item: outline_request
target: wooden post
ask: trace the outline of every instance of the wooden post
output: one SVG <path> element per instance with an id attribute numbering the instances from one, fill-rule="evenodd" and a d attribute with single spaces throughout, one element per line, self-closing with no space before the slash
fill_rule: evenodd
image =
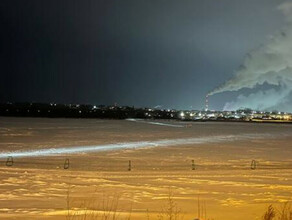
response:
<path id="1" fill-rule="evenodd" d="M 131 159 L 130 161 L 129 159 L 128 170 L 129 171 L 133 170 L 132 169 Z"/>
<path id="2" fill-rule="evenodd" d="M 13 158 L 14 157 L 10 156 L 8 158 L 7 157 L 6 166 L 11 167 L 9 166 L 13 166 L 14 163 Z"/>
<path id="3" fill-rule="evenodd" d="M 252 160 L 251 165 L 251 169 L 254 170 L 257 168 L 257 162 L 254 160 Z"/>
<path id="4" fill-rule="evenodd" d="M 66 158 L 64 164 L 64 169 L 69 169 L 70 163 L 69 164 L 69 160 L 70 159 Z"/>
<path id="5" fill-rule="evenodd" d="M 195 164 L 193 159 L 192 162 L 192 170 L 195 170 Z"/>

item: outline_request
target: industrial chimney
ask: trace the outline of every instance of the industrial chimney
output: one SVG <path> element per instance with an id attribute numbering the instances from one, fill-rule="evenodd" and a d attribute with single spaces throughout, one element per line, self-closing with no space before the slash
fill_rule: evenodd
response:
<path id="1" fill-rule="evenodd" d="M 208 111 L 209 107 L 209 101 L 208 100 L 209 96 L 207 93 L 205 100 L 205 111 Z"/>

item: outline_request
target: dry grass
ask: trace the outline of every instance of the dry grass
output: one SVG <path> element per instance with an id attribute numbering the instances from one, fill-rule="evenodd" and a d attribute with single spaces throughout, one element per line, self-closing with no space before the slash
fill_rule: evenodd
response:
<path id="1" fill-rule="evenodd" d="M 272 205 L 270 205 L 265 213 L 262 218 L 264 220 L 273 220 L 276 215 L 275 209 L 274 209 Z"/>
<path id="2" fill-rule="evenodd" d="M 285 203 L 281 206 L 278 208 L 274 208 L 273 205 L 270 205 L 265 213 L 262 218 L 262 220 L 292 220 L 292 208 L 291 203 L 287 203 L 289 202 Z"/>
<path id="3" fill-rule="evenodd" d="M 116 194 L 115 196 L 104 195 L 104 200 L 103 198 L 102 204 L 97 204 L 94 198 L 91 199 L 87 202 L 83 202 L 76 208 L 72 208 L 74 200 L 73 201 L 70 195 L 70 189 L 68 189 L 66 197 L 66 212 L 67 210 L 66 220 L 130 220 L 132 212 L 132 204 L 126 213 L 126 216 L 121 216 L 120 214 L 119 203 L 121 196 Z M 164 205 L 161 209 L 157 216 L 151 216 L 147 208 L 146 219 L 151 220 L 149 219 L 166 220 L 183 220 L 183 214 L 174 199 L 173 193 L 170 190 Z"/>
<path id="4" fill-rule="evenodd" d="M 131 207 L 127 217 L 123 217 L 123 218 L 120 216 L 119 203 L 121 197 L 117 194 L 111 195 L 103 195 L 103 199 L 101 204 L 98 204 L 94 198 L 94 197 L 75 206 L 75 208 L 72 208 L 74 202 L 76 202 L 70 196 L 70 190 L 67 191 L 66 206 L 67 213 L 66 218 L 66 220 L 130 220 L 131 216 L 131 211 L 132 207 Z"/>
<path id="5" fill-rule="evenodd" d="M 183 219 L 183 215 L 180 208 L 179 208 L 177 204 L 174 200 L 174 196 L 172 191 L 169 191 L 168 196 L 166 200 L 166 203 L 162 208 L 160 212 L 157 217 L 157 220 L 181 220 Z"/>
<path id="6" fill-rule="evenodd" d="M 121 211 L 119 208 L 119 203 L 121 196 L 116 194 L 111 196 L 107 195 L 104 195 L 101 205 L 95 202 L 94 198 L 90 199 L 87 203 L 83 202 L 76 208 L 72 209 L 72 200 L 70 197 L 70 188 L 67 192 L 66 203 L 66 209 L 67 211 L 66 220 L 130 220 L 132 212 L 132 204 L 126 213 L 126 215 L 120 216 Z M 163 206 L 160 211 L 156 216 L 152 216 L 147 208 L 145 219 L 150 220 L 150 219 L 163 220 L 183 220 L 184 216 L 181 210 L 174 199 L 174 194 L 170 190 Z M 275 208 L 273 205 L 269 205 L 261 220 L 292 220 L 292 204 L 287 202 Z M 194 218 L 197 220 L 203 220 L 207 219 L 206 212 L 206 205 L 204 201 L 203 208 L 199 197 L 198 199 L 198 218 Z"/>

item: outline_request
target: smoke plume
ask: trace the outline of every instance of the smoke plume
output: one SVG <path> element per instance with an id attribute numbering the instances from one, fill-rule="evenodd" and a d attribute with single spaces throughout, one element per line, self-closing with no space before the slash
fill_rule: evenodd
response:
<path id="1" fill-rule="evenodd" d="M 223 110 L 227 111 L 240 109 L 241 108 L 247 108 L 259 110 L 276 110 L 278 106 L 287 101 L 288 101 L 287 97 L 288 97 L 291 91 L 291 89 L 287 88 L 284 86 L 279 88 L 278 90 L 273 88 L 266 91 L 261 90 L 256 93 L 252 93 L 247 96 L 241 95 L 237 97 L 236 101 L 229 102 L 225 104 Z"/>
<path id="2" fill-rule="evenodd" d="M 227 103 L 225 106 L 226 109 L 241 107 L 245 107 L 266 109 L 287 101 L 287 98 L 292 90 L 292 2 L 286 2 L 277 8 L 282 11 L 286 19 L 287 23 L 284 28 L 273 36 L 262 46 L 249 53 L 246 57 L 241 67 L 237 72 L 235 76 L 208 94 L 211 95 L 227 91 L 237 91 L 244 88 L 254 88 L 259 85 L 267 84 L 278 87 L 280 89 L 272 89 L 251 94 L 247 96 L 240 95 L 235 102 Z"/>

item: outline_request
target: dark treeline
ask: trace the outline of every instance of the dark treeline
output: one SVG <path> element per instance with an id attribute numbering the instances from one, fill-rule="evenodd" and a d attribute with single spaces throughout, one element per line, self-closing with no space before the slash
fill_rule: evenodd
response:
<path id="1" fill-rule="evenodd" d="M 60 117 L 65 118 L 97 118 L 120 119 L 133 118 L 137 118 L 170 119 L 176 119 L 178 114 L 175 110 L 162 110 L 146 108 L 137 108 L 126 106 L 107 106 L 99 105 L 101 106 L 85 105 L 59 104 L 51 103 L 48 104 L 44 103 L 2 103 L 0 106 L 0 116 L 30 117 L 47 117 L 56 118 Z"/>

